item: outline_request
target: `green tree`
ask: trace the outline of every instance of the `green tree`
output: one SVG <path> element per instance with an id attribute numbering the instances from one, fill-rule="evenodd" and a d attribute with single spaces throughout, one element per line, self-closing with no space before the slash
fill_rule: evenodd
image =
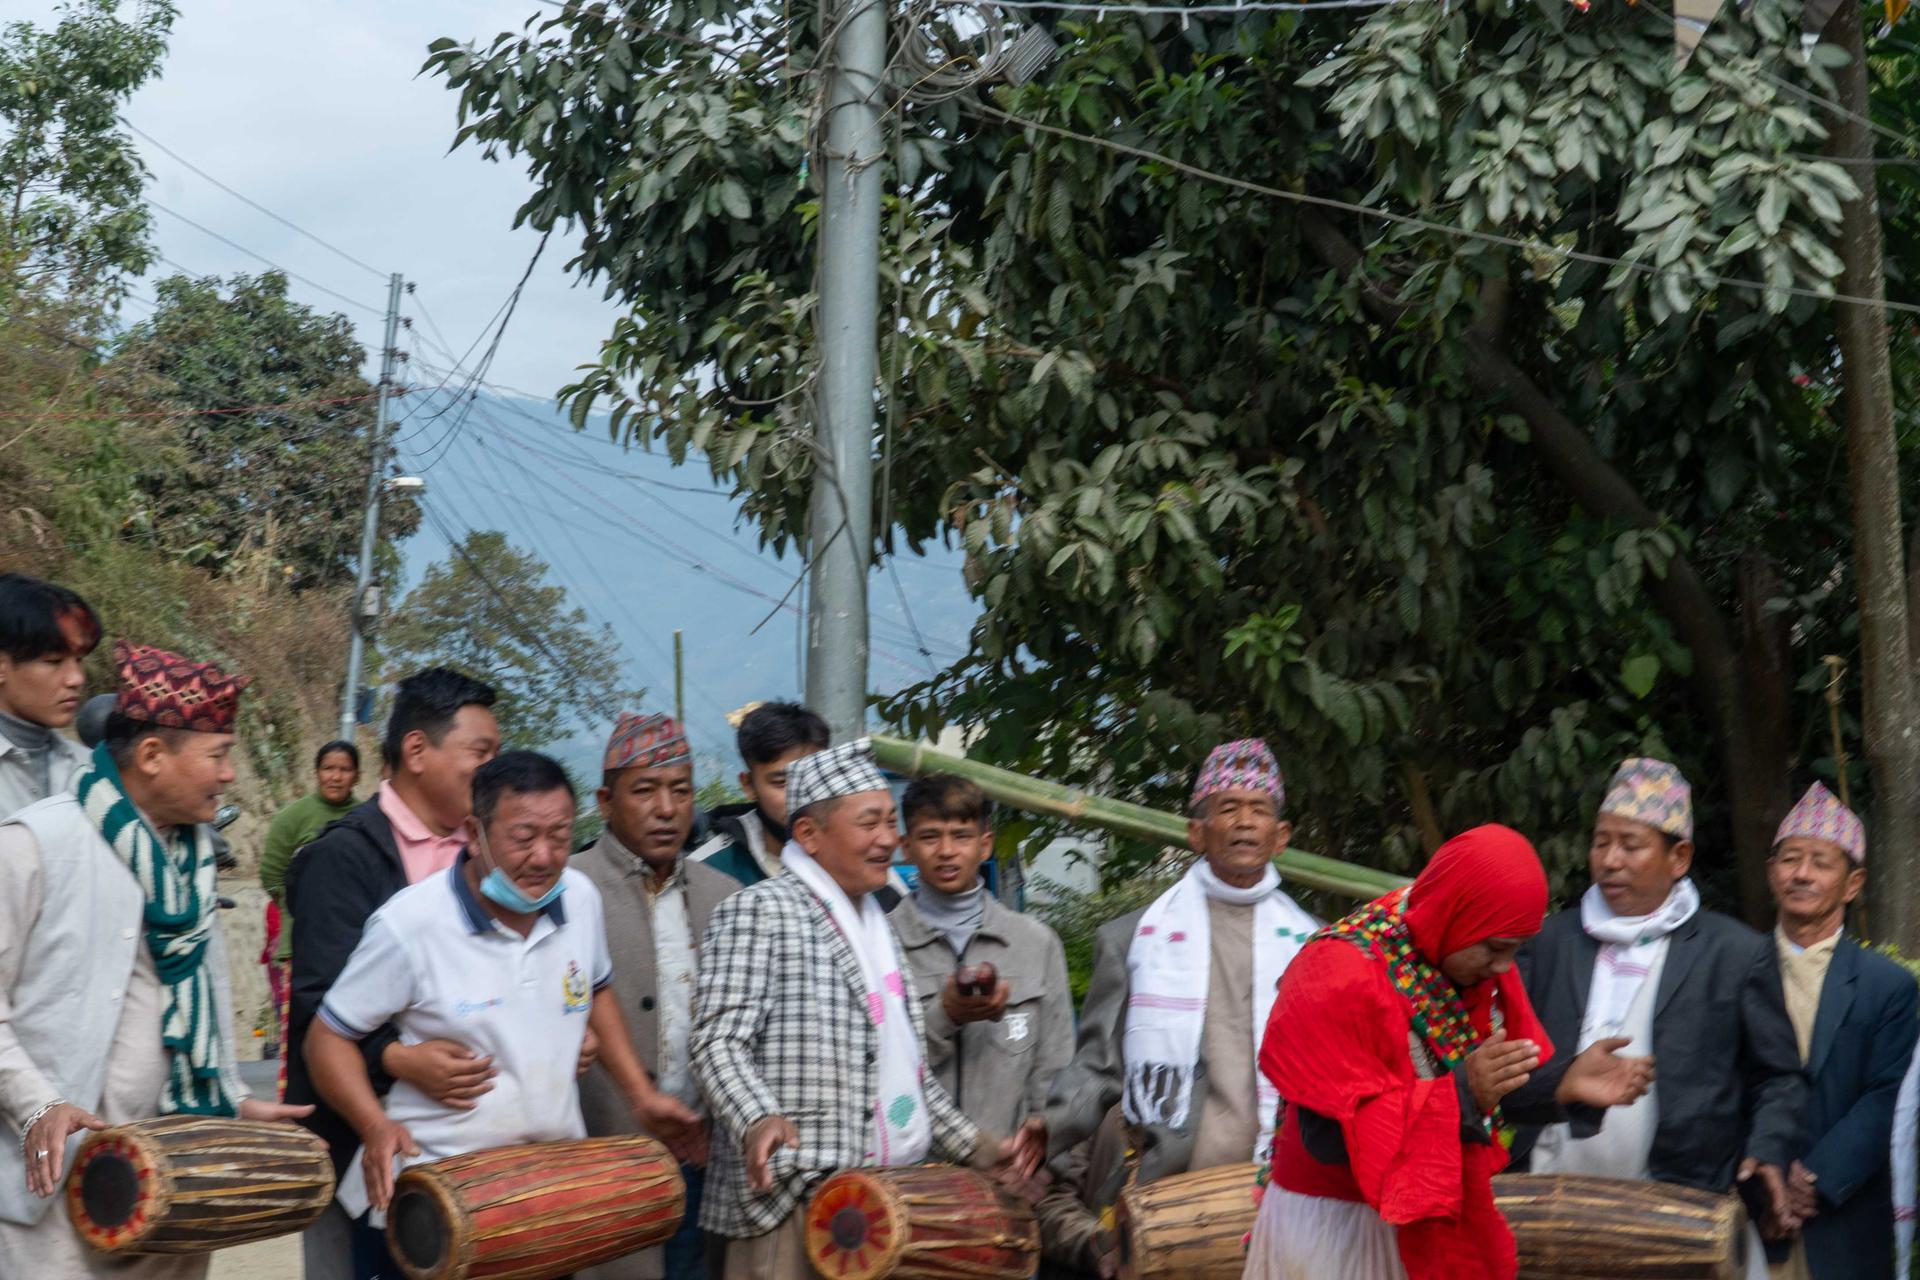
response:
<path id="1" fill-rule="evenodd" d="M 1763 859 L 1793 771 L 1827 767 L 1815 684 L 1820 654 L 1855 647 L 1848 512 L 1826 479 L 1843 442 L 1824 409 L 1834 317 L 1818 300 L 1842 268 L 1828 245 L 1857 186 L 1819 153 L 1827 132 L 1803 99 L 1831 86 L 1821 65 L 1795 71 L 1779 56 L 1796 38 L 1776 11 L 1719 26 L 1686 72 L 1673 70 L 1670 25 L 1626 5 L 1572 10 L 1496 2 L 1181 21 L 1123 15 L 1055 29 L 1065 53 L 1034 83 L 921 105 L 899 83 L 882 263 L 878 548 L 956 537 L 985 610 L 967 658 L 886 708 L 910 730 L 967 722 L 985 758 L 1169 804 L 1210 740 L 1261 731 L 1286 755 L 1303 844 L 1404 870 L 1450 829 L 1498 818 L 1541 838 L 1564 888 L 1610 764 L 1629 751 L 1672 755 L 1704 784 L 1706 874 L 1755 914 L 1764 906 Z M 607 408 L 615 431 L 705 456 L 775 543 L 804 536 L 816 203 L 806 162 L 819 14 L 669 3 L 581 7 L 480 48 L 441 42 L 428 64 L 460 91 L 462 137 L 524 160 L 536 187 L 521 216 L 589 228 L 577 266 L 630 306 L 569 398 L 577 420 Z M 1625 260 L 1611 272 L 1566 252 Z"/>
<path id="2" fill-rule="evenodd" d="M 125 333 L 107 370 L 124 385 L 140 387 L 155 405 L 193 411 L 171 421 L 139 481 L 154 530 L 188 559 L 219 571 L 242 561 L 271 569 L 296 588 L 349 583 L 356 571 L 376 389 L 361 373 L 366 355 L 346 317 L 315 311 L 288 298 L 285 275 L 270 272 L 227 280 L 174 276 L 157 282 L 157 311 Z M 382 506 L 382 535 L 389 540 L 410 535 L 420 522 L 418 508 L 407 495 L 397 494 Z"/>
<path id="3" fill-rule="evenodd" d="M 143 0 L 133 16 L 123 16 L 121 0 L 74 0 L 61 6 L 51 28 L 16 20 L 0 29 L 0 286 L 10 290 L 54 283 L 76 294 L 108 287 L 121 273 L 142 273 L 154 259 L 148 236 L 150 214 L 141 198 L 146 171 L 131 140 L 119 126 L 119 111 L 135 90 L 158 73 L 175 12 L 172 0 Z"/>
<path id="4" fill-rule="evenodd" d="M 608 719 L 618 707 L 636 702 L 642 694 L 622 687 L 619 646 L 610 628 L 594 629 L 583 609 L 570 607 L 565 589 L 547 581 L 548 565 L 511 545 L 501 532 L 471 530 L 444 561 L 432 565 L 383 628 L 379 641 L 385 671 L 399 673 L 431 665 L 452 666 L 492 685 L 500 696 L 496 709 L 507 744 L 534 749 L 558 740 L 579 719 Z"/>

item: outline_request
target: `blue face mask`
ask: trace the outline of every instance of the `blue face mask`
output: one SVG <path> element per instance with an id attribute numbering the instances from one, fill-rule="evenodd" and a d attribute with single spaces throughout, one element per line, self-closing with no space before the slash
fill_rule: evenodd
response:
<path id="1" fill-rule="evenodd" d="M 504 909 L 519 914 L 535 914 L 549 906 L 562 895 L 564 888 L 564 877 L 557 879 L 553 885 L 537 899 L 526 896 L 496 863 L 481 881 L 480 888 L 482 895 Z M 479 843 L 488 863 L 494 863 L 483 832 Z"/>

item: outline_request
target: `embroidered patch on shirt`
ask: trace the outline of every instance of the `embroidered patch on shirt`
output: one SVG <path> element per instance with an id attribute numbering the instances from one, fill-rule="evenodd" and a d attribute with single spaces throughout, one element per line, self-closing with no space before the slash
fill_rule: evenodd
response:
<path id="1" fill-rule="evenodd" d="M 1030 1014 L 1025 1011 L 1006 1014 L 1003 1020 L 1007 1042 L 1016 1043 L 1026 1040 L 1030 1033 Z"/>
<path id="2" fill-rule="evenodd" d="M 569 961 L 567 969 L 563 976 L 564 1012 L 568 1014 L 587 1011 L 590 1005 L 591 992 L 587 979 L 575 961 Z"/>

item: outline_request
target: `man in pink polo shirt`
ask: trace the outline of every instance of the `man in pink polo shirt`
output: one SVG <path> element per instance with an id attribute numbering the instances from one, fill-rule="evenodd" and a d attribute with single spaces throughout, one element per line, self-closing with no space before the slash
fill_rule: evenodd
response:
<path id="1" fill-rule="evenodd" d="M 376 795 L 333 824 L 296 854 L 287 874 L 286 894 L 294 925 L 286 1096 L 289 1101 L 318 1104 L 308 1126 L 329 1144 L 338 1177 L 359 1143 L 353 1129 L 318 1097 L 302 1050 L 310 1022 L 359 942 L 367 919 L 395 893 L 451 867 L 463 847 L 462 828 L 471 810 L 471 785 L 474 772 L 499 752 L 493 689 L 457 671 L 433 667 L 399 682 L 383 745 L 385 777 Z M 447 1106 L 465 1109 L 492 1085 L 493 1063 L 450 1041 L 403 1044 L 391 1025 L 377 1029 L 359 1043 L 374 1090 L 383 1097 L 397 1079 Z M 335 1205 L 303 1237 L 308 1280 L 348 1280 L 353 1275 L 349 1223 Z"/>

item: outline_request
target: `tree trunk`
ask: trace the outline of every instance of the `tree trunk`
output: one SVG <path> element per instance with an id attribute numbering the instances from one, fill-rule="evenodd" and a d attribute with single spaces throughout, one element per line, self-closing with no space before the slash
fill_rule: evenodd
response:
<path id="1" fill-rule="evenodd" d="M 1837 341 L 1842 363 L 1842 406 L 1846 433 L 1860 624 L 1864 749 L 1875 800 L 1870 921 L 1876 939 L 1895 942 L 1911 955 L 1920 947 L 1920 915 L 1910 909 L 1920 888 L 1920 734 L 1912 659 L 1886 313 L 1879 305 L 1835 304 Z M 1860 198 L 1845 205 L 1837 248 L 1844 265 L 1837 287 L 1841 292 L 1878 301 L 1884 298 L 1884 271 L 1872 134 L 1865 122 L 1872 108 L 1860 6 L 1843 2 L 1828 26 L 1827 38 L 1850 54 L 1848 64 L 1835 72 L 1838 103 L 1852 116 L 1834 114 L 1828 152 L 1843 162 L 1862 190 Z"/>
<path id="2" fill-rule="evenodd" d="M 1769 927 L 1775 912 L 1765 872 L 1774 833 L 1791 802 L 1788 785 L 1792 680 L 1788 668 L 1790 622 L 1786 612 L 1767 613 L 1766 604 L 1784 592 L 1776 566 L 1756 552 L 1743 554 L 1737 569 L 1740 638 L 1739 665 L 1746 728 L 1739 741 L 1724 744 L 1725 781 L 1736 855 L 1742 914 L 1755 927 Z"/>

